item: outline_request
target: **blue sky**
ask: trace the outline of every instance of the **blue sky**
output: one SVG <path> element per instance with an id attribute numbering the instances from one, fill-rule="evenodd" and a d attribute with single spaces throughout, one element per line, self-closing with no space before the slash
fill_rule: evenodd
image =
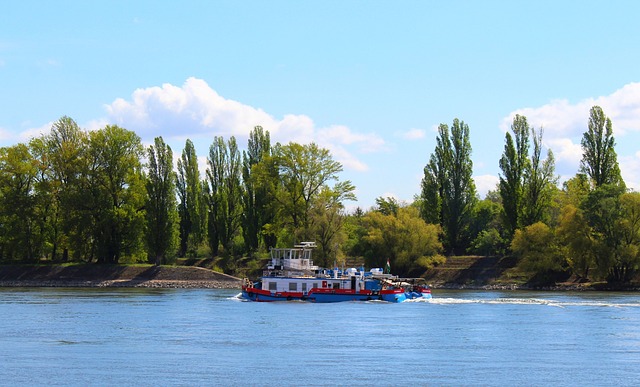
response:
<path id="1" fill-rule="evenodd" d="M 640 190 L 640 22 L 640 1 L 398 1 L 34 1 L 4 2 L 0 18 L 0 146 L 12 145 L 48 131 L 54 121 L 66 114 L 90 131 L 111 123 L 133 130 L 148 144 L 161 135 L 179 156 L 188 137 L 195 142 L 204 169 L 209 146 L 215 135 L 235 136 L 243 148 L 254 124 L 270 130 L 273 142 L 315 142 L 328 149 L 345 167 L 340 179 L 351 179 L 357 189 L 358 205 L 367 208 L 381 195 L 409 201 L 419 192 L 423 169 L 435 147 L 436 127 L 441 123 L 451 124 L 456 117 L 470 126 L 475 181 L 481 195 L 494 188 L 500 172 L 498 164 L 504 145 L 504 135 L 515 113 L 525 114 L 534 128 L 544 127 L 544 144 L 555 153 L 557 174 L 564 180 L 577 173 L 581 156 L 580 140 L 587 127 L 589 108 L 598 103 L 612 120 L 622 174 L 629 187 Z"/>

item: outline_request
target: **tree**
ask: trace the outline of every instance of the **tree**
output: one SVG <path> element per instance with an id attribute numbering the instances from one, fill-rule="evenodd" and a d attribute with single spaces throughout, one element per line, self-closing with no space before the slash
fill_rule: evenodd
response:
<path id="1" fill-rule="evenodd" d="M 526 164 L 526 166 L 523 177 L 523 198 L 521 220 L 521 226 L 526 226 L 543 221 L 549 221 L 545 217 L 545 212 L 550 206 L 553 198 L 553 194 L 556 190 L 557 178 L 554 173 L 555 169 L 554 157 L 552 151 L 548 150 L 546 159 L 541 162 L 541 154 L 543 130 L 541 129 L 536 133 L 535 129 L 532 129 L 533 147 L 533 151 L 530 162 Z"/>
<path id="2" fill-rule="evenodd" d="M 447 125 L 441 124 L 439 128 L 439 134 L 435 151 L 431 156 L 429 164 L 425 168 L 425 176 L 422 181 L 423 217 L 428 222 L 437 222 L 442 225 L 447 247 L 452 251 L 465 249 L 471 212 L 476 201 L 476 194 L 475 185 L 472 178 L 473 166 L 471 159 L 471 147 L 469 139 L 469 126 L 456 118 L 453 122 L 450 137 Z"/>
<path id="3" fill-rule="evenodd" d="M 36 163 L 29 151 L 28 147 L 22 143 L 14 146 L 0 149 L 0 258 L 7 260 L 22 260 L 32 262 L 39 258 L 36 253 L 37 247 L 34 240 L 35 218 L 35 186 L 37 172 Z"/>
<path id="4" fill-rule="evenodd" d="M 156 137 L 153 145 L 148 148 L 147 152 L 149 161 L 148 176 L 146 185 L 147 191 L 146 215 L 147 221 L 147 238 L 148 254 L 158 266 L 175 256 L 178 245 L 178 218 L 175 193 L 175 174 L 173 170 L 173 154 L 171 148 L 163 142 L 162 137 Z"/>
<path id="5" fill-rule="evenodd" d="M 442 249 L 442 244 L 439 239 L 441 229 L 439 225 L 427 224 L 421 217 L 419 211 L 416 207 L 399 207 L 397 216 L 392 214 L 386 215 L 378 211 L 372 211 L 363 216 L 363 224 L 366 231 L 360 242 L 366 264 L 371 267 L 383 267 L 388 259 L 395 274 L 402 275 L 421 275 L 424 270 L 444 262 L 445 258 L 441 255 Z"/>
<path id="6" fill-rule="evenodd" d="M 525 171 L 528 167 L 529 132 L 530 130 L 525 116 L 516 115 L 511 126 L 514 138 L 508 131 L 505 136 L 505 146 L 504 151 L 499 163 L 502 173 L 499 178 L 499 191 L 503 202 L 505 226 L 507 232 L 509 236 L 513 235 L 515 231 L 519 226 L 520 220 L 520 213 L 524 196 L 523 179 Z"/>
<path id="7" fill-rule="evenodd" d="M 50 201 L 51 252 L 51 258 L 56 259 L 58 255 L 58 250 L 62 250 L 61 260 L 67 261 L 72 254 L 77 260 L 82 257 L 85 251 L 87 232 L 86 221 L 90 218 L 83 210 L 86 203 L 86 194 L 81 188 L 86 177 L 88 157 L 87 152 L 89 147 L 87 134 L 81 130 L 75 121 L 69 117 L 63 116 L 51 126 L 50 133 L 44 136 L 42 140 L 44 148 L 42 157 L 48 161 L 50 183 L 48 187 L 48 194 Z"/>
<path id="8" fill-rule="evenodd" d="M 617 184 L 624 185 L 620 172 L 616 153 L 611 120 L 605 115 L 601 107 L 597 106 L 593 106 L 590 111 L 588 129 L 583 135 L 581 143 L 583 151 L 583 155 L 580 168 L 581 172 L 589 176 L 595 188 L 599 187 L 605 184 Z"/>
<path id="9" fill-rule="evenodd" d="M 204 238 L 206 219 L 206 212 L 202 211 L 203 194 L 195 148 L 191 140 L 187 139 L 181 157 L 177 163 L 178 171 L 176 188 L 179 200 L 179 210 L 178 210 L 180 221 L 179 225 L 180 243 L 179 256 L 195 255 L 198 247 Z"/>
<path id="10" fill-rule="evenodd" d="M 230 254 L 233 240 L 239 230 L 242 211 L 242 191 L 240 183 L 241 171 L 240 155 L 235 138 L 233 135 L 226 144 L 223 138 L 216 136 L 209 152 L 207 175 L 208 181 L 209 223 L 209 243 L 213 254 L 217 255 L 220 243 L 225 250 L 225 254 Z"/>
<path id="11" fill-rule="evenodd" d="M 573 272 L 582 278 L 587 279 L 589 278 L 590 271 L 594 266 L 596 258 L 595 250 L 595 246 L 591 229 L 584 216 L 583 211 L 571 204 L 568 204 L 563 208 L 557 232 L 559 241 L 566 251 L 565 258 Z"/>
<path id="12" fill-rule="evenodd" d="M 535 276 L 535 282 L 542 284 L 546 284 L 555 282 L 556 274 L 561 273 L 565 270 L 565 263 L 558 247 L 553 231 L 545 223 L 539 222 L 516 231 L 511 244 L 511 250 L 521 259 L 519 266 L 525 271 Z"/>
<path id="13" fill-rule="evenodd" d="M 640 266 L 640 256 L 637 252 L 640 248 L 639 228 L 640 220 L 640 193 L 625 193 L 625 188 L 616 184 L 605 184 L 591 191 L 581 206 L 593 235 L 596 266 L 598 273 L 612 283 L 625 283 L 630 281 Z"/>
<path id="14" fill-rule="evenodd" d="M 253 252 L 258 249 L 260 242 L 260 236 L 264 240 L 264 229 L 265 225 L 273 223 L 275 219 L 275 211 L 274 207 L 275 197 L 270 180 L 274 176 L 267 176 L 264 180 L 265 174 L 261 170 L 268 171 L 269 160 L 271 156 L 270 134 L 260 126 L 256 126 L 249 134 L 248 149 L 243 155 L 242 178 L 244 185 L 242 228 L 246 251 Z"/>
<path id="15" fill-rule="evenodd" d="M 450 167 L 452 161 L 450 136 L 447 124 L 440 124 L 438 128 L 439 135 L 436 138 L 436 146 L 433 154 L 431 154 L 429 162 L 424 169 L 424 177 L 421 183 L 422 191 L 421 195 L 422 201 L 421 213 L 423 218 L 427 223 L 434 224 L 443 224 L 445 218 L 443 202 L 450 183 L 449 177 Z"/>
<path id="16" fill-rule="evenodd" d="M 282 213 L 288 220 L 288 225 L 294 238 L 299 241 L 313 239 L 310 221 L 310 213 L 315 200 L 324 187 L 328 186 L 328 182 L 332 180 L 336 181 L 336 191 L 340 193 L 341 200 L 348 200 L 354 197 L 352 192 L 354 188 L 349 181 L 338 182 L 338 173 L 342 171 L 342 165 L 338 162 L 333 160 L 328 150 L 319 147 L 314 143 L 303 145 L 295 143 L 289 143 L 288 145 L 276 147 L 276 154 L 280 178 L 279 200 Z"/>
<path id="17" fill-rule="evenodd" d="M 331 256 L 336 260 L 341 257 L 341 253 L 340 246 L 344 243 L 346 236 L 343 230 L 343 226 L 346 217 L 344 211 L 343 199 L 341 196 L 341 190 L 350 194 L 353 188 L 349 182 L 348 185 L 336 190 L 328 187 L 324 187 L 313 204 L 310 215 L 312 231 L 318 244 L 317 264 L 324 266 L 329 266 Z"/>
<path id="18" fill-rule="evenodd" d="M 400 203 L 395 198 L 391 197 L 379 197 L 375 199 L 377 207 L 376 210 L 380 212 L 385 215 L 397 215 L 398 210 L 400 207 Z"/>
<path id="19" fill-rule="evenodd" d="M 88 173 L 88 177 L 83 188 L 89 193 L 86 204 L 87 214 L 92 217 L 91 238 L 94 242 L 94 253 L 99 263 L 118 263 L 122 257 L 134 260 L 142 259 L 143 253 L 144 207 L 146 196 L 140 161 L 143 151 L 140 139 L 135 133 L 113 125 L 108 125 L 104 128 L 90 133 Z"/>
<path id="20" fill-rule="evenodd" d="M 503 254 L 506 246 L 503 237 L 503 230 L 500 218 L 502 211 L 502 206 L 499 195 L 494 191 L 490 191 L 484 200 L 478 201 L 474 207 L 470 227 L 470 234 L 473 238 L 469 251 L 472 253 L 484 255 L 499 255 Z"/>

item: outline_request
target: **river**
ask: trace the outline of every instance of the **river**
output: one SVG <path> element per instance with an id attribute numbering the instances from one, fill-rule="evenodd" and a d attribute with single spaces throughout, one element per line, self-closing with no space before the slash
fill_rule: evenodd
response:
<path id="1" fill-rule="evenodd" d="M 486 385 L 636 385 L 640 379 L 640 293 L 482 291 L 433 290 L 433 301 L 392 304 L 379 302 L 323 304 L 242 302 L 237 296 L 239 290 L 0 288 L 0 385 L 65 385 L 280 386 L 391 385 L 395 386 Z"/>

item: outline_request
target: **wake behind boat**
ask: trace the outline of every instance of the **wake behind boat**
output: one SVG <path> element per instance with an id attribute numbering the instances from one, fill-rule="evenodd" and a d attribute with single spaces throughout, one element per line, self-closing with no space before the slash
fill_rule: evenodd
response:
<path id="1" fill-rule="evenodd" d="M 353 268 L 345 270 L 320 268 L 312 263 L 312 249 L 316 247 L 315 242 L 303 242 L 291 248 L 274 248 L 270 250 L 271 259 L 263 271 L 263 275 L 256 283 L 245 279 L 242 288 L 242 298 L 253 301 L 303 301 L 323 303 L 347 301 L 367 301 L 378 300 L 390 302 L 401 302 L 411 299 L 431 299 L 431 291 L 421 278 L 402 278 L 386 273 L 380 268 L 374 268 L 369 271 Z"/>

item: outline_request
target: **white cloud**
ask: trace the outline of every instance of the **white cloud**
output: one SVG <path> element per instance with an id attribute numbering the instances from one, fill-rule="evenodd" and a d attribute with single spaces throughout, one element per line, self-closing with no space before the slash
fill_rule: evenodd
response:
<path id="1" fill-rule="evenodd" d="M 503 131 L 508 130 L 516 114 L 526 116 L 530 125 L 536 128 L 543 127 L 545 131 L 545 138 L 552 137 L 581 137 L 588 127 L 589 111 L 594 105 L 600 106 L 613 123 L 614 135 L 623 135 L 629 132 L 640 131 L 640 82 L 627 84 L 609 95 L 586 99 L 574 104 L 564 99 L 554 100 L 547 104 L 536 108 L 524 108 L 513 111 L 503 119 L 500 126 Z"/>
<path id="2" fill-rule="evenodd" d="M 13 139 L 13 134 L 7 130 L 1 127 L 0 128 L 0 142 L 4 142 L 7 141 L 7 142 Z"/>
<path id="3" fill-rule="evenodd" d="M 426 134 L 425 130 L 414 128 L 412 128 L 406 132 L 402 133 L 402 137 L 409 140 L 415 140 L 425 138 Z"/>
<path id="4" fill-rule="evenodd" d="M 556 160 L 556 168 L 558 173 L 564 176 L 573 176 L 579 169 L 579 164 L 582 157 L 582 151 L 580 143 L 583 133 L 587 130 L 590 110 L 592 106 L 599 105 L 612 121 L 622 173 L 625 181 L 631 178 L 631 162 L 634 158 L 626 158 L 623 165 L 625 148 L 629 149 L 630 144 L 639 142 L 634 138 L 640 130 L 640 83 L 629 83 L 609 95 L 586 99 L 573 104 L 566 100 L 555 100 L 545 105 L 538 107 L 528 107 L 515 110 L 502 120 L 500 127 L 505 132 L 509 129 L 515 115 L 519 114 L 527 117 L 530 126 L 537 129 L 542 127 L 544 131 L 543 141 L 545 146 L 549 147 L 553 152 Z"/>
<path id="5" fill-rule="evenodd" d="M 25 143 L 29 142 L 31 139 L 36 138 L 49 133 L 52 126 L 54 122 L 49 122 L 39 127 L 31 128 L 21 132 L 18 136 L 18 141 Z"/>
<path id="6" fill-rule="evenodd" d="M 640 151 L 637 151 L 634 155 L 621 157 L 619 158 L 619 162 L 622 176 L 628 188 L 630 188 L 637 192 L 640 192 Z"/>
<path id="7" fill-rule="evenodd" d="M 293 142 L 304 143 L 315 142 L 332 151 L 333 156 L 347 168 L 359 171 L 367 170 L 367 166 L 355 156 L 354 152 L 366 153 L 380 150 L 384 145 L 384 139 L 374 134 L 355 133 L 347 126 L 335 125 L 318 129 L 311 118 L 305 115 L 287 114 L 281 119 L 277 119 L 263 110 L 221 96 L 203 80 L 191 77 L 180 87 L 165 83 L 160 87 L 152 87 L 134 90 L 130 100 L 119 98 L 105 107 L 111 121 L 121 126 L 134 131 L 144 138 L 161 135 L 167 138 L 182 139 L 218 135 L 245 138 L 254 127 L 259 125 L 270 132 L 272 140 L 284 143 Z"/>
<path id="8" fill-rule="evenodd" d="M 473 179 L 475 183 L 477 192 L 481 198 L 484 198 L 488 192 L 488 191 L 492 190 L 496 190 L 496 186 L 499 181 L 499 177 L 492 175 L 480 175 L 478 176 L 474 176 Z"/>

